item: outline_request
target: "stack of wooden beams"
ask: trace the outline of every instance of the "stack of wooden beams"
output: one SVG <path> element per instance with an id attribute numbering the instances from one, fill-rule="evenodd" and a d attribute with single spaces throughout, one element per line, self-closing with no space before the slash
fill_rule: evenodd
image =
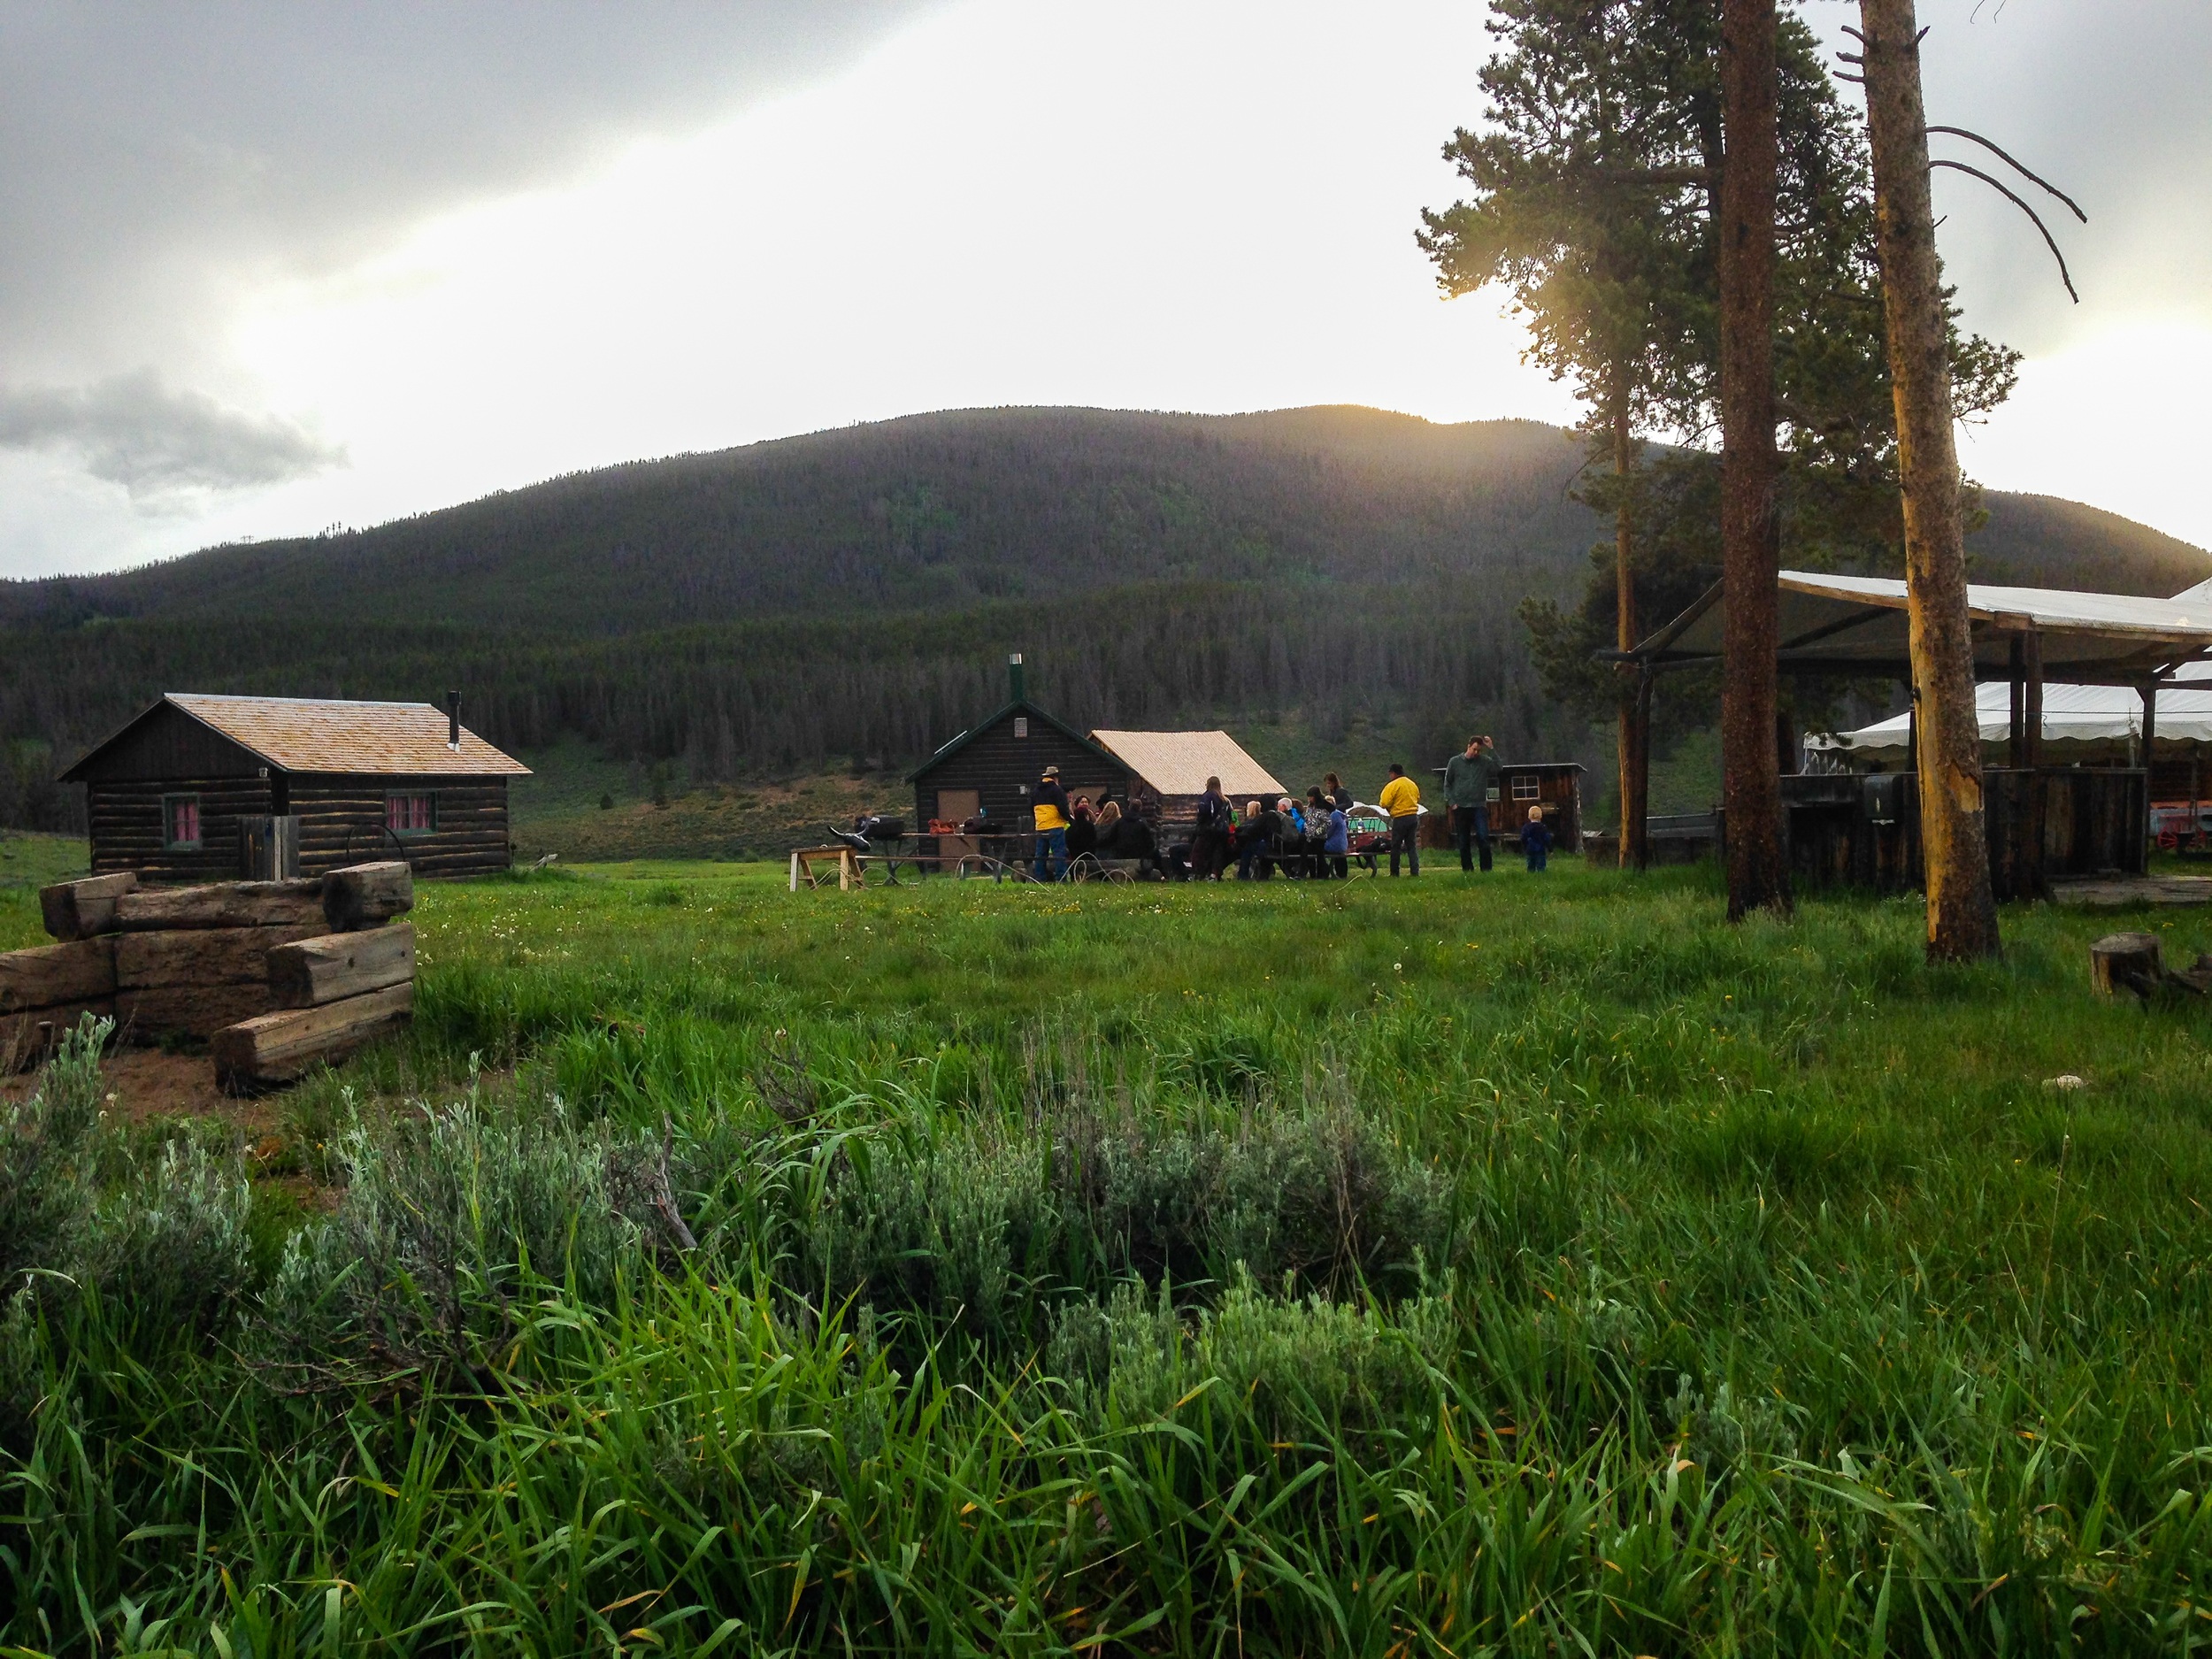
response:
<path id="1" fill-rule="evenodd" d="M 54 946 L 0 955 L 0 1067 L 35 1063 L 86 1012 L 113 1016 L 121 1036 L 145 1041 L 180 1035 L 208 1041 L 219 1079 L 235 1088 L 286 1081 L 405 1020 L 411 1013 L 414 949 L 411 925 L 396 919 L 413 905 L 412 879 L 404 862 L 355 865 L 319 879 L 227 883 L 179 888 L 141 888 L 131 873 L 104 875 L 44 889 L 42 908 Z"/>

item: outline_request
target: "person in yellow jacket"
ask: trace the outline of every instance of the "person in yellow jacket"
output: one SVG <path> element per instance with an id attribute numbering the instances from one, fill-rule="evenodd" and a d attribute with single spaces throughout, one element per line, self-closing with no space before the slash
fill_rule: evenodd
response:
<path id="1" fill-rule="evenodd" d="M 1036 832 L 1033 874 L 1036 879 L 1059 881 L 1065 876 L 1068 862 L 1066 831 L 1070 819 L 1069 802 L 1056 765 L 1048 765 L 1032 796 Z"/>
<path id="2" fill-rule="evenodd" d="M 1390 874 L 1398 877 L 1402 849 L 1407 856 L 1410 875 L 1417 878 L 1419 872 L 1418 849 L 1418 826 L 1420 795 L 1417 785 L 1407 776 L 1402 764 L 1392 764 L 1389 780 L 1379 795 L 1379 803 L 1390 817 Z"/>

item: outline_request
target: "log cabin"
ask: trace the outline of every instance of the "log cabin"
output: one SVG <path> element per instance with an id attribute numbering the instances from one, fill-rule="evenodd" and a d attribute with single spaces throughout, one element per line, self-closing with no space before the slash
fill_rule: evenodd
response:
<path id="1" fill-rule="evenodd" d="M 430 703 L 275 698 L 170 693 L 65 770 L 61 781 L 85 785 L 93 872 L 132 871 L 146 882 L 198 882 L 319 874 L 372 859 L 402 857 L 419 878 L 470 877 L 507 869 L 512 858 L 507 780 L 529 770 L 460 725 L 458 693 L 449 693 L 445 711 Z"/>
<path id="2" fill-rule="evenodd" d="M 1026 698 L 1023 658 L 1016 653 L 1009 663 L 1009 700 L 997 710 L 944 744 L 910 775 L 918 827 L 935 821 L 963 824 L 979 820 L 1021 834 L 1032 830 L 1031 794 L 1048 764 L 1060 767 L 1060 780 L 1071 799 L 1085 794 L 1096 802 L 1110 794 L 1126 799 L 1133 777 L 1125 763 Z"/>

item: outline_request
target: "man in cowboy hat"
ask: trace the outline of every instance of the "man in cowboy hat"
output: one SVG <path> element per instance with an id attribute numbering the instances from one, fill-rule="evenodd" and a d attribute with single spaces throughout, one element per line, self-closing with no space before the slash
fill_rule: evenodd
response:
<path id="1" fill-rule="evenodd" d="M 1034 874 L 1037 880 L 1059 880 L 1064 876 L 1068 861 L 1066 832 L 1069 822 L 1069 800 L 1060 782 L 1057 765 L 1045 766 L 1041 782 L 1032 794 L 1036 836 Z"/>

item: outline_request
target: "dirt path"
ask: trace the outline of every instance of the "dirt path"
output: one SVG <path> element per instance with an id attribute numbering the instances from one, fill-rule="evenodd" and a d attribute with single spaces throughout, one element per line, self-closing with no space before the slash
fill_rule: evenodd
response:
<path id="1" fill-rule="evenodd" d="M 111 1109 L 134 1124 L 156 1117 L 202 1117 L 220 1118 L 256 1139 L 277 1131 L 281 1122 L 278 1094 L 241 1099 L 227 1094 L 217 1086 L 211 1063 L 206 1056 L 170 1053 L 154 1048 L 127 1048 L 110 1055 L 103 1065 L 114 1102 Z M 0 1079 L 0 1100 L 12 1103 L 27 1099 L 36 1085 L 36 1072 Z"/>

